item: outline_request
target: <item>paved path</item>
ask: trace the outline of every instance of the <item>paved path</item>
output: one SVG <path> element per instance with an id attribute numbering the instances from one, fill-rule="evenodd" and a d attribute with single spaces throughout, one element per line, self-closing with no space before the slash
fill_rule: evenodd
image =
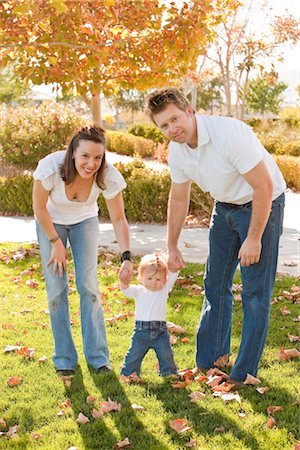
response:
<path id="1" fill-rule="evenodd" d="M 284 222 L 284 231 L 281 238 L 278 264 L 277 271 L 296 276 L 300 275 L 299 269 L 300 263 L 300 193 L 293 193 L 288 191 L 286 195 L 286 204 Z M 166 226 L 154 224 L 130 224 L 132 251 L 137 255 L 141 255 L 158 250 L 166 250 L 165 246 Z M 32 217 L 6 217 L 0 216 L 0 243 L 5 242 L 25 242 L 36 241 L 36 236 L 34 220 Z M 179 245 L 184 257 L 187 262 L 198 262 L 205 263 L 207 257 L 208 245 L 208 230 L 204 228 L 195 228 L 191 229 L 184 229 L 181 234 Z M 100 223 L 99 224 L 99 246 L 105 246 L 111 250 L 119 251 L 111 223 Z M 132 159 L 128 157 L 107 152 L 108 159 L 113 163 L 120 161 L 125 163 Z M 157 170 L 168 167 L 166 165 L 156 162 L 150 161 L 145 163 Z M 294 264 L 290 266 L 286 264 Z"/>

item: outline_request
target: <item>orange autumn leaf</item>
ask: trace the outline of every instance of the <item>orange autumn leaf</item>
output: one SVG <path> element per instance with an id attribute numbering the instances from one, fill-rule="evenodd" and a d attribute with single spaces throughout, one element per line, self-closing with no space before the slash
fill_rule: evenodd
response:
<path id="1" fill-rule="evenodd" d="M 184 380 L 186 381 L 176 381 L 171 383 L 171 386 L 174 388 L 182 389 L 186 387 L 190 382 L 191 384 L 191 380 L 187 378 L 187 379 Z"/>
<path id="2" fill-rule="evenodd" d="M 232 364 L 229 359 L 229 355 L 227 354 L 218 358 L 217 361 L 214 362 L 214 365 L 219 368 L 230 367 Z"/>
<path id="3" fill-rule="evenodd" d="M 22 378 L 17 376 L 13 376 L 9 377 L 6 381 L 7 385 L 11 387 L 12 387 L 16 386 L 20 384 L 22 380 Z"/>
<path id="4" fill-rule="evenodd" d="M 267 408 L 267 412 L 269 415 L 273 415 L 272 414 L 283 410 L 283 407 L 279 406 L 275 406 L 271 405 Z"/>
<path id="5" fill-rule="evenodd" d="M 300 353 L 297 349 L 293 348 L 294 349 L 289 349 L 281 348 L 279 353 L 278 354 L 278 359 L 281 360 L 289 360 L 295 358 L 299 358 L 300 354 Z"/>
<path id="6" fill-rule="evenodd" d="M 206 381 L 204 382 L 208 381 L 208 377 L 205 375 L 201 375 L 197 377 L 195 377 L 194 381 L 196 382 L 200 382 L 204 381 L 202 382 Z"/>
<path id="7" fill-rule="evenodd" d="M 16 353 L 22 355 L 24 359 L 28 360 L 29 359 L 33 359 L 35 356 L 35 349 L 33 348 L 23 347 L 16 351 Z"/>
<path id="8" fill-rule="evenodd" d="M 185 337 L 181 339 L 180 342 L 185 343 L 190 343 L 191 342 L 189 338 Z"/>
<path id="9" fill-rule="evenodd" d="M 214 376 L 210 376 L 208 377 L 208 381 L 206 383 L 210 388 L 211 386 L 211 388 L 216 386 L 220 384 L 223 378 L 224 377 L 216 375 Z"/>
<path id="10" fill-rule="evenodd" d="M 188 369 L 181 369 L 179 370 L 178 371 L 178 375 L 181 376 L 179 377 L 184 379 L 189 378 L 194 378 L 194 374 L 195 374 L 192 370 Z"/>
<path id="11" fill-rule="evenodd" d="M 275 427 L 276 423 L 275 419 L 273 417 L 269 417 L 266 423 L 266 424 L 268 428 L 272 428 Z"/>
<path id="12" fill-rule="evenodd" d="M 229 378 L 228 377 L 228 375 L 219 369 L 217 368 L 212 368 L 208 370 L 207 370 L 206 374 L 208 377 L 214 375 L 222 376 L 225 379 Z"/>
<path id="13" fill-rule="evenodd" d="M 32 433 L 32 437 L 35 441 L 36 440 L 40 439 L 42 435 L 39 433 Z"/>
<path id="14" fill-rule="evenodd" d="M 212 387 L 212 390 L 215 392 L 219 391 L 222 392 L 229 392 L 234 386 L 233 384 L 225 382 L 224 382 L 219 385 Z"/>
<path id="15" fill-rule="evenodd" d="M 248 373 L 246 378 L 244 382 L 243 383 L 243 384 L 248 385 L 256 385 L 261 383 L 260 379 L 255 377 L 252 375 Z"/>
<path id="16" fill-rule="evenodd" d="M 177 432 L 179 433 L 183 433 L 192 430 L 192 426 L 190 426 L 190 422 L 184 419 L 175 419 L 177 420 L 173 420 L 169 421 L 169 426 Z"/>

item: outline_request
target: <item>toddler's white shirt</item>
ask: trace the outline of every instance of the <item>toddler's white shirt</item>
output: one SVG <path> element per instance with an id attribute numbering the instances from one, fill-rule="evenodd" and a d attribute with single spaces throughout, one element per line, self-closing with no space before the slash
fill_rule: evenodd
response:
<path id="1" fill-rule="evenodd" d="M 151 291 L 147 289 L 142 285 L 131 285 L 126 289 L 121 289 L 126 297 L 134 298 L 136 303 L 135 314 L 135 320 L 144 321 L 166 321 L 166 308 L 168 296 L 169 293 L 175 283 L 180 271 L 176 272 L 168 272 L 168 278 L 163 288 L 159 291 Z"/>
<path id="2" fill-rule="evenodd" d="M 88 199 L 83 202 L 74 201 L 68 199 L 65 190 L 65 183 L 62 179 L 59 172 L 61 164 L 63 163 L 66 151 L 59 151 L 50 154 L 40 160 L 36 169 L 33 174 L 34 180 L 40 180 L 45 190 L 49 191 L 49 196 L 47 204 L 47 209 L 53 222 L 57 224 L 68 225 L 74 224 L 98 215 L 98 206 L 97 201 L 101 191 L 106 199 L 112 199 L 122 190 L 126 187 L 125 180 L 121 174 L 110 162 L 106 161 L 104 182 L 106 189 L 102 191 L 94 181 Z"/>

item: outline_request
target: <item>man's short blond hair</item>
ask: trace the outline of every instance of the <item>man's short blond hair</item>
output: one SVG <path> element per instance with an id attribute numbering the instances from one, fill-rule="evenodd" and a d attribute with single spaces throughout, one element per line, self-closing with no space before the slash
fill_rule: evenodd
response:
<path id="1" fill-rule="evenodd" d="M 145 114 L 155 123 L 154 116 L 162 111 L 170 104 L 176 105 L 179 109 L 184 111 L 191 106 L 187 98 L 181 90 L 177 88 L 173 87 L 168 87 L 161 89 L 157 89 L 148 96 L 146 100 Z"/>

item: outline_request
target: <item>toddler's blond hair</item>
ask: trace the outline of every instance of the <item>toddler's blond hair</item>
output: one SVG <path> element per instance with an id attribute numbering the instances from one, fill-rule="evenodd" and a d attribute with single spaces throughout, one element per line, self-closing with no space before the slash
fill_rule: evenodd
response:
<path id="1" fill-rule="evenodd" d="M 152 254 L 148 254 L 142 257 L 138 269 L 138 279 L 140 282 L 142 276 L 146 270 L 150 272 L 151 271 L 153 275 L 159 272 L 164 273 L 165 277 L 167 276 L 168 270 L 166 259 L 164 255 L 158 253 L 154 253 Z"/>

